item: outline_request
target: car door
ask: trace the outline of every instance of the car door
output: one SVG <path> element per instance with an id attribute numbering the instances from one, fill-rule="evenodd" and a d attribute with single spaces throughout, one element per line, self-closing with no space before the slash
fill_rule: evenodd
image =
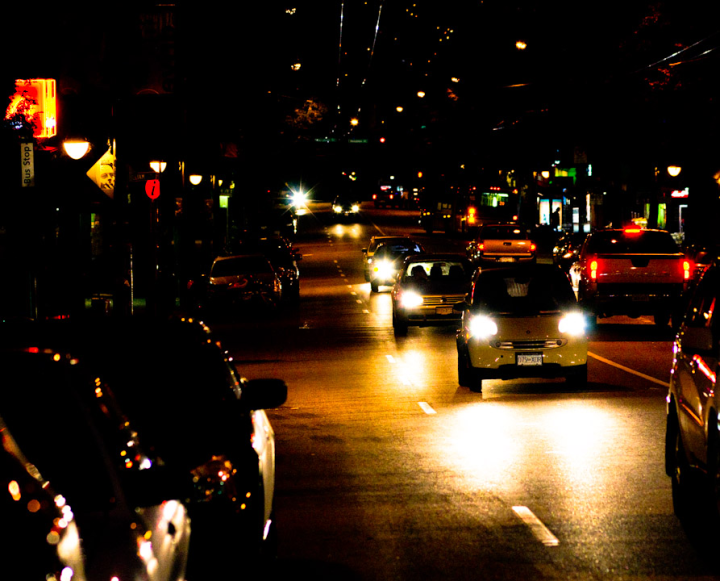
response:
<path id="1" fill-rule="evenodd" d="M 689 310 L 678 334 L 675 369 L 674 370 L 678 401 L 678 418 L 687 451 L 697 462 L 704 463 L 706 454 L 706 430 L 708 414 L 714 403 L 714 398 L 718 360 L 717 322 L 714 317 L 714 311 L 717 305 L 718 271 L 714 269 L 707 272 L 701 281 L 691 301 Z"/>

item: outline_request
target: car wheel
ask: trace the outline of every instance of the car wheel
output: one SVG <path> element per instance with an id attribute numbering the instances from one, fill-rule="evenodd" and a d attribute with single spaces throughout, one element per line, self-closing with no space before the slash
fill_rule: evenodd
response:
<path id="1" fill-rule="evenodd" d="M 371 284 L 371 292 L 376 293 L 379 291 L 379 286 L 377 282 L 378 281 L 372 280 L 370 284 Z"/>
<path id="2" fill-rule="evenodd" d="M 707 469 L 708 487 L 710 495 L 710 515 L 716 527 L 720 518 L 720 433 L 716 427 L 718 424 L 718 419 L 710 418 L 708 425 L 713 426 L 708 436 L 708 455 Z"/>
<path id="3" fill-rule="evenodd" d="M 467 387 L 472 391 L 478 393 L 482 393 L 482 377 L 479 371 L 471 366 L 466 348 L 458 347 L 458 381 L 460 386 Z"/>
<path id="4" fill-rule="evenodd" d="M 574 388 L 578 389 L 582 389 L 587 387 L 587 365 L 584 365 L 572 370 L 566 377 L 566 382 L 570 384 Z"/>
<path id="5" fill-rule="evenodd" d="M 692 473 L 686 455 L 676 415 L 672 412 L 668 417 L 666 435 L 666 471 L 671 478 L 671 483 L 673 507 L 676 516 L 682 520 L 687 519 L 692 513 L 691 507 L 693 496 L 697 492 L 696 479 Z"/>
<path id="6" fill-rule="evenodd" d="M 394 334 L 397 336 L 403 336 L 407 335 L 408 331 L 408 325 L 407 320 L 403 317 L 399 316 L 393 308 L 393 316 L 392 318 Z"/>

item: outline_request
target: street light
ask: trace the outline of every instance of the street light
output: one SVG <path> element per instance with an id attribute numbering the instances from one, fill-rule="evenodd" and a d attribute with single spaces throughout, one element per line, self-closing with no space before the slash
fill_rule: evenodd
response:
<path id="1" fill-rule="evenodd" d="M 669 175 L 673 177 L 677 177 L 680 173 L 682 169 L 680 166 L 679 166 L 672 165 L 667 167 L 667 171 Z"/>
<path id="2" fill-rule="evenodd" d="M 167 164 L 166 162 L 162 161 L 151 161 L 150 164 L 151 169 L 152 169 L 157 173 L 161 173 L 165 171 Z"/>
<path id="3" fill-rule="evenodd" d="M 203 177 L 201 176 L 203 175 L 193 174 L 189 176 L 189 180 L 191 184 L 195 186 L 199 185 L 202 181 Z"/>
<path id="4" fill-rule="evenodd" d="M 63 148 L 66 154 L 73 159 L 78 160 L 86 155 L 90 148 L 90 144 L 88 141 L 79 139 L 71 139 L 63 142 Z"/>

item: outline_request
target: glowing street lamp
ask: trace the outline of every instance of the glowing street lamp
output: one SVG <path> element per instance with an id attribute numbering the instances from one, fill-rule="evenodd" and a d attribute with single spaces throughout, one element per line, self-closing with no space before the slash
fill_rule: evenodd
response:
<path id="1" fill-rule="evenodd" d="M 424 98 L 426 94 L 424 91 L 418 91 L 417 96 L 420 98 Z"/>
<path id="2" fill-rule="evenodd" d="M 527 48 L 527 44 L 525 41 L 519 40 L 516 43 L 516 48 L 519 50 L 524 50 Z"/>
<path id="3" fill-rule="evenodd" d="M 68 140 L 63 142 L 63 148 L 66 154 L 71 158 L 75 160 L 79 160 L 86 155 L 90 148 L 90 144 L 88 141 L 79 139 L 75 140 Z"/>
<path id="4" fill-rule="evenodd" d="M 669 175 L 673 177 L 677 177 L 681 172 L 682 168 L 679 166 L 672 165 L 667 167 L 667 171 Z"/>
<path id="5" fill-rule="evenodd" d="M 350 120 L 350 124 L 354 127 L 358 125 L 359 124 L 359 120 L 357 118 L 353 118 Z"/>
<path id="6" fill-rule="evenodd" d="M 152 169 L 157 173 L 161 173 L 165 171 L 167 164 L 166 162 L 162 161 L 151 161 L 150 164 L 151 169 Z"/>
<path id="7" fill-rule="evenodd" d="M 203 177 L 201 176 L 203 175 L 193 174 L 189 176 L 189 180 L 191 184 L 195 186 L 199 185 L 202 181 Z"/>

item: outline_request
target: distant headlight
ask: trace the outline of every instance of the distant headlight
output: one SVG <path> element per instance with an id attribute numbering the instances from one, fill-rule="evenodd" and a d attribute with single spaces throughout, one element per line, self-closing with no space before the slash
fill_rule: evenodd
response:
<path id="1" fill-rule="evenodd" d="M 356 213 L 359 212 L 360 208 L 359 205 L 356 204 L 352 206 L 352 212 Z"/>
<path id="2" fill-rule="evenodd" d="M 333 209 L 335 212 L 336 213 L 341 213 L 343 212 L 343 208 L 340 206 L 337 205 L 333 207 Z"/>
<path id="3" fill-rule="evenodd" d="M 419 306 L 423 304 L 423 297 L 417 293 L 413 292 L 405 292 L 402 296 L 401 302 L 403 307 L 407 308 L 411 308 Z"/>
<path id="4" fill-rule="evenodd" d="M 558 325 L 560 333 L 568 334 L 574 336 L 580 336 L 585 334 L 586 328 L 586 321 L 584 315 L 580 313 L 570 313 L 561 318 Z"/>
<path id="5" fill-rule="evenodd" d="M 386 261 L 382 261 L 377 263 L 374 269 L 378 277 L 385 280 L 391 278 L 394 273 L 393 263 Z"/>
<path id="6" fill-rule="evenodd" d="M 481 315 L 479 316 L 474 316 L 469 322 L 468 327 L 471 337 L 480 338 L 486 338 L 497 334 L 498 330 L 496 323 L 493 320 L 486 316 Z"/>

